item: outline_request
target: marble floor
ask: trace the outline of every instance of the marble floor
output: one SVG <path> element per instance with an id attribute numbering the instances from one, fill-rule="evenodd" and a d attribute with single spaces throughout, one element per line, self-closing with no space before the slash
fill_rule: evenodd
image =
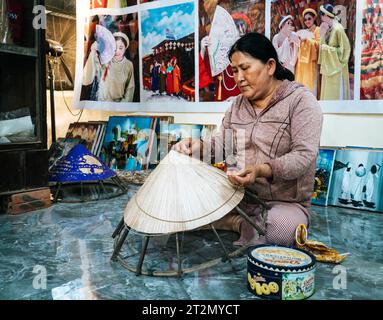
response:
<path id="1" fill-rule="evenodd" d="M 99 202 L 90 202 L 79 204 L 57 204 L 47 209 L 15 216 L 0 214 L 0 299 L 136 299 L 169 300 L 182 299 L 249 300 L 257 298 L 246 290 L 246 256 L 239 257 L 230 263 L 221 263 L 208 269 L 186 274 L 182 278 L 137 276 L 123 268 L 119 263 L 110 261 L 113 245 L 112 234 L 121 218 L 126 204 L 138 187 L 131 186 L 127 194 L 116 198 Z M 321 241 L 343 252 L 350 252 L 351 256 L 344 261 L 341 266 L 334 269 L 334 265 L 318 263 L 316 274 L 316 293 L 309 299 L 383 299 L 383 214 L 332 207 L 314 207 L 309 237 Z M 191 264 L 197 260 L 219 255 L 219 247 L 215 235 L 202 231 L 181 235 L 181 258 L 184 265 Z M 148 270 L 158 268 L 176 268 L 173 240 L 168 238 L 160 237 L 149 244 L 147 257 L 143 266 Z M 129 234 L 126 247 L 140 242 L 140 238 L 134 234 Z M 235 234 L 227 232 L 222 234 L 225 241 L 230 242 L 236 238 Z M 338 276 L 343 271 L 343 287 L 339 287 Z"/>

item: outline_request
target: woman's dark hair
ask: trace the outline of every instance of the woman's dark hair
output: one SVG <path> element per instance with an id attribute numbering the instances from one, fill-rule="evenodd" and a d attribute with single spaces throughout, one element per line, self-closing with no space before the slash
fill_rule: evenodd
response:
<path id="1" fill-rule="evenodd" d="M 276 69 L 274 75 L 275 78 L 279 80 L 285 80 L 294 81 L 294 75 L 291 71 L 284 67 L 282 65 L 279 61 L 277 53 L 271 41 L 267 37 L 262 34 L 252 32 L 254 33 L 248 33 L 243 36 L 237 40 L 231 48 L 228 55 L 230 60 L 232 56 L 235 52 L 240 52 L 245 53 L 261 61 L 265 64 L 270 60 L 268 59 L 274 59 L 276 62 Z"/>
<path id="2" fill-rule="evenodd" d="M 315 21 L 316 16 L 314 16 L 316 15 L 311 12 L 305 12 L 307 13 L 303 16 L 310 15 L 314 20 Z"/>

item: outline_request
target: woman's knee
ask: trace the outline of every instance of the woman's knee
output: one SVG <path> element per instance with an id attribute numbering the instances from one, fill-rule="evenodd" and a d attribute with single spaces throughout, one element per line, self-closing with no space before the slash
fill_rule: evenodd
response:
<path id="1" fill-rule="evenodd" d="M 290 246 L 295 243 L 295 231 L 297 226 L 302 223 L 307 226 L 308 220 L 305 214 L 301 211 L 297 212 L 298 211 L 291 212 L 282 208 L 272 208 L 269 212 L 266 228 L 266 239 L 267 243 L 281 245 Z"/>
<path id="2" fill-rule="evenodd" d="M 295 228 L 290 225 L 286 225 L 279 224 L 275 225 L 270 225 L 267 227 L 266 234 L 266 242 L 270 244 L 283 245 L 287 246 L 291 246 L 294 244 L 295 240 Z"/>

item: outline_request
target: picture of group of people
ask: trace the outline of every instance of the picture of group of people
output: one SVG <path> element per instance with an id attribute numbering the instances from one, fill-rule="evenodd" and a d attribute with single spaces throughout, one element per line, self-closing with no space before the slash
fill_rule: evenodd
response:
<path id="1" fill-rule="evenodd" d="M 194 3 L 188 2 L 189 3 L 143 11 L 141 15 L 142 27 L 142 48 L 143 56 L 142 60 L 143 72 L 143 91 L 142 101 L 167 101 L 171 102 L 180 100 L 195 101 L 194 76 L 195 72 L 194 41 Z"/>
<path id="2" fill-rule="evenodd" d="M 125 103 L 136 102 L 171 102 L 179 103 L 183 101 L 216 102 L 227 101 L 241 93 L 235 82 L 227 53 L 237 39 L 249 32 L 265 33 L 266 0 L 198 0 L 198 27 L 195 18 L 195 1 L 186 0 L 175 5 L 169 5 L 169 1 L 149 0 L 90 0 L 90 9 L 97 9 L 93 15 L 86 20 L 83 71 L 81 78 L 80 101 L 91 101 L 108 102 L 104 108 L 109 108 L 109 102 Z M 270 7 L 270 31 L 270 37 L 282 64 L 294 74 L 296 81 L 308 87 L 320 101 L 354 100 L 355 51 L 361 55 L 360 86 L 356 80 L 361 100 L 383 99 L 383 37 L 383 0 L 362 0 L 362 32 L 355 50 L 356 22 L 356 0 L 272 0 Z M 109 9 L 103 14 L 99 14 L 101 8 Z M 194 80 L 198 73 L 198 89 Z M 118 12 L 121 8 L 121 15 L 109 15 Z M 123 12 L 137 11 L 129 14 Z M 198 37 L 194 36 L 198 29 Z"/>
<path id="3" fill-rule="evenodd" d="M 180 99 L 181 97 L 181 90 L 180 85 L 181 75 L 181 71 L 177 63 L 177 59 L 174 55 L 169 61 L 161 60 L 161 64 L 155 60 L 150 66 L 150 89 L 153 93 L 152 96 L 165 95 L 174 96 Z"/>
<path id="4" fill-rule="evenodd" d="M 137 13 L 118 16 L 110 15 L 97 15 L 91 17 L 85 38 L 85 60 L 83 72 L 81 96 L 80 100 L 119 102 L 139 102 L 139 86 L 138 67 L 139 63 L 138 56 L 138 24 Z"/>
<path id="5" fill-rule="evenodd" d="M 347 19 L 349 11 L 353 11 L 352 17 L 355 17 L 355 1 L 333 1 L 329 3 L 318 1 L 294 1 L 294 5 L 289 1 L 275 1 L 272 5 L 272 42 L 277 51 L 281 63 L 295 75 L 295 80 L 309 88 L 319 100 L 348 100 L 353 99 L 353 56 L 354 30 L 355 26 L 349 23 L 352 19 Z"/>
<path id="6" fill-rule="evenodd" d="M 330 205 L 339 205 L 375 211 L 382 211 L 383 207 L 382 197 L 383 183 L 382 177 L 383 153 L 376 151 L 372 151 L 343 150 L 337 152 L 335 159 L 333 175 L 331 183 L 329 202 Z"/>

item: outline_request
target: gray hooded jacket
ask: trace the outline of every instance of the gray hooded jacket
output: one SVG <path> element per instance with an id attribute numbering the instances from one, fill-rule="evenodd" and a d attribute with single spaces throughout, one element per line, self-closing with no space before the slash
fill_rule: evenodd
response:
<path id="1" fill-rule="evenodd" d="M 295 82 L 284 80 L 275 93 L 267 107 L 257 114 L 249 101 L 242 95 L 236 97 L 231 107 L 226 113 L 219 131 L 214 136 L 211 150 L 213 157 L 217 158 L 216 149 L 220 146 L 226 149 L 228 139 L 227 132 L 233 131 L 234 155 L 243 155 L 244 165 L 253 165 L 267 163 L 272 167 L 273 179 L 257 178 L 255 183 L 248 188 L 256 192 L 261 199 L 269 201 L 295 202 L 309 208 L 314 185 L 316 162 L 320 141 L 322 122 L 322 114 L 320 106 L 313 94 L 305 87 Z M 227 149 L 224 154 L 228 154 Z"/>

